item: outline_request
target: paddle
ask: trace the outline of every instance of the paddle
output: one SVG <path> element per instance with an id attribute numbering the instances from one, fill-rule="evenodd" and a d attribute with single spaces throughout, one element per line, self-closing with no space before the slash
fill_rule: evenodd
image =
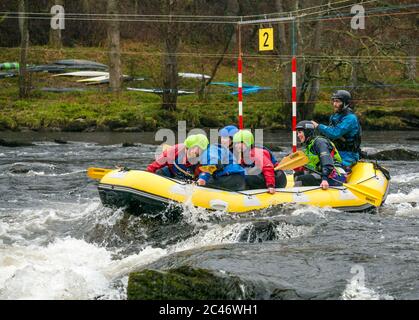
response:
<path id="1" fill-rule="evenodd" d="M 328 178 L 336 182 L 342 183 L 342 185 L 353 192 L 359 197 L 363 199 L 369 203 L 377 207 L 381 206 L 383 195 L 377 191 L 369 187 L 361 185 L 357 185 L 344 183 L 332 178 Z M 321 175 L 322 174 L 317 171 L 312 169 L 305 166 L 306 169 L 313 172 L 319 174 L 317 175 Z"/>
<path id="2" fill-rule="evenodd" d="M 91 167 L 87 169 L 87 176 L 92 179 L 99 180 L 101 180 L 107 173 L 116 169 L 120 169 L 121 168 L 117 167 L 113 169 L 108 169 Z M 163 152 L 171 146 L 167 144 L 163 144 L 162 149 Z"/>
<path id="3" fill-rule="evenodd" d="M 92 179 L 98 180 L 102 179 L 104 175 L 105 175 L 111 171 L 116 170 L 114 169 L 109 169 L 99 168 L 90 167 L 87 171 L 87 176 Z"/>
<path id="4" fill-rule="evenodd" d="M 274 169 L 275 171 L 278 170 L 291 170 L 295 168 L 303 166 L 309 162 L 308 158 L 303 151 L 298 151 L 296 152 L 291 154 L 283 158 L 280 162 Z"/>

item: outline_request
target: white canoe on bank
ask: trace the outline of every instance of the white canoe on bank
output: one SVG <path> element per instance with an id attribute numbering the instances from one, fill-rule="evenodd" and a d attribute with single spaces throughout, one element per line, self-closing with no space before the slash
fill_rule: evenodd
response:
<path id="1" fill-rule="evenodd" d="M 184 78 L 203 79 L 202 78 L 206 79 L 210 79 L 210 76 L 204 74 L 190 73 L 178 73 L 178 76 Z"/>
<path id="2" fill-rule="evenodd" d="M 71 72 L 54 75 L 53 76 L 53 77 L 64 76 L 84 77 L 94 77 L 105 76 L 109 76 L 109 72 L 101 71 L 78 71 L 74 72 Z"/>
<path id="3" fill-rule="evenodd" d="M 136 91 L 143 92 L 152 93 L 160 95 L 164 94 L 163 93 L 163 89 L 153 89 L 141 88 L 137 88 L 127 87 L 127 90 L 130 91 Z M 178 95 L 182 95 L 193 94 L 196 92 L 183 90 L 178 90 Z"/>

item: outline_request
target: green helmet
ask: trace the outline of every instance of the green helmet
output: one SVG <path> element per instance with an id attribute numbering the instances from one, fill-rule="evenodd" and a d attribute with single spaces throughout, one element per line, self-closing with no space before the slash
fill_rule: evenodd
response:
<path id="1" fill-rule="evenodd" d="M 203 150 L 206 150 L 209 144 L 209 142 L 207 138 L 204 134 L 198 134 L 194 135 L 191 135 L 185 139 L 184 144 L 187 148 L 191 148 L 195 146 L 197 146 Z"/>
<path id="2" fill-rule="evenodd" d="M 242 142 L 248 147 L 249 147 L 254 144 L 254 137 L 252 133 L 250 131 L 246 130 L 240 130 L 234 135 L 233 139 L 233 143 L 238 143 Z"/>

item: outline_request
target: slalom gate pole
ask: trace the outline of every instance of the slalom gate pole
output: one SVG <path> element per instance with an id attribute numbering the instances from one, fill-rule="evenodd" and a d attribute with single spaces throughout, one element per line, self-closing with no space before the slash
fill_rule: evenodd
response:
<path id="1" fill-rule="evenodd" d="M 239 24 L 238 26 L 238 45 L 239 49 L 238 56 L 238 64 L 237 62 L 238 68 L 238 104 L 239 114 L 238 118 L 239 128 L 240 130 L 244 128 L 243 119 L 243 98 L 242 77 L 242 71 L 243 63 L 242 59 L 241 42 L 241 29 Z"/>

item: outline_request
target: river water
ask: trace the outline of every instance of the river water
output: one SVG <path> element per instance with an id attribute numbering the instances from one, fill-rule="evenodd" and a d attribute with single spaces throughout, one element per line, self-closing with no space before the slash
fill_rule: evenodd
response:
<path id="1" fill-rule="evenodd" d="M 374 213 L 346 213 L 331 209 L 297 206 L 285 206 L 237 217 L 185 207 L 180 221 L 131 216 L 122 211 L 102 207 L 96 187 L 98 182 L 86 178 L 86 167 L 111 167 L 119 163 L 132 168 L 143 168 L 153 159 L 157 144 L 152 133 L 3 133 L 0 137 L 7 140 L 32 141 L 34 146 L 12 148 L 0 147 L 0 299 L 125 299 L 129 272 L 150 264 L 156 267 L 168 267 L 171 258 L 181 253 L 190 265 L 233 273 L 247 283 L 253 284 L 251 297 L 266 299 L 284 298 L 331 299 L 419 299 L 419 167 L 417 161 L 383 161 L 380 163 L 390 170 L 392 176 L 390 192 L 385 205 Z M 419 132 L 364 132 L 363 149 L 372 152 L 395 148 L 419 151 L 419 141 L 407 139 L 419 137 Z M 275 153 L 280 157 L 288 153 L 290 136 L 287 132 L 265 134 L 265 141 L 283 147 L 285 151 Z M 122 148 L 121 142 L 137 143 L 134 147 Z M 54 139 L 67 140 L 67 144 L 54 143 Z"/>

